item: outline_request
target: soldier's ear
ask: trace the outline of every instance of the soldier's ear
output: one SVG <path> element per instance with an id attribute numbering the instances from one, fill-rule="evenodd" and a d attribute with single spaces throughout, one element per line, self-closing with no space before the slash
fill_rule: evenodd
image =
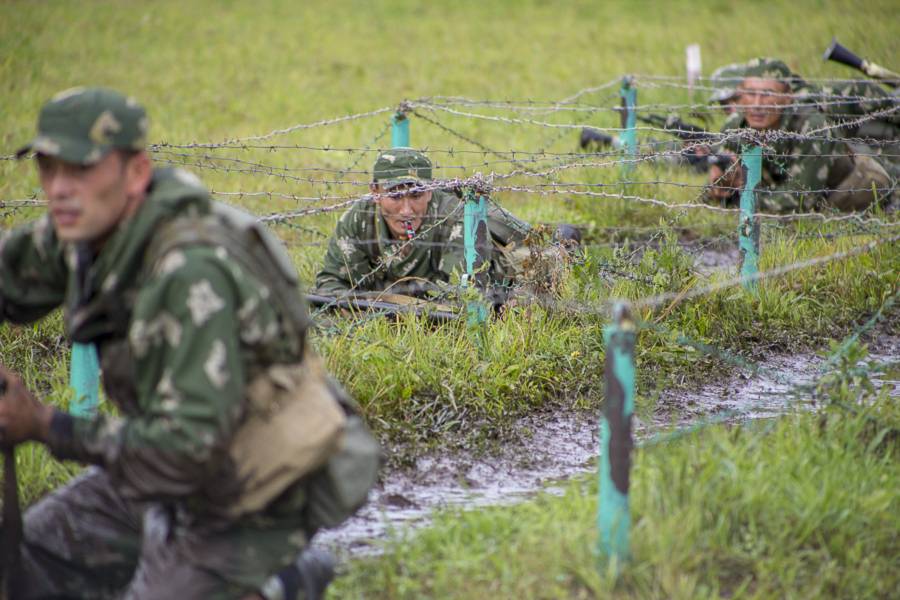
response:
<path id="1" fill-rule="evenodd" d="M 369 188 L 372 196 L 373 201 L 377 204 L 381 204 L 381 196 L 383 192 L 380 185 L 373 182 L 369 184 Z"/>
<path id="2" fill-rule="evenodd" d="M 126 191 L 129 196 L 138 196 L 145 193 L 150 183 L 152 176 L 152 162 L 146 151 L 140 151 L 123 157 L 127 161 L 125 165 L 126 187 Z"/>

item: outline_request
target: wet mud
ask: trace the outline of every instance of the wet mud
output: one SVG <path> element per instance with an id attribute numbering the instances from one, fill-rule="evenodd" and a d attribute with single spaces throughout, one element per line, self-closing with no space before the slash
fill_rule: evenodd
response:
<path id="1" fill-rule="evenodd" d="M 599 447 L 597 413 L 559 410 L 551 413 L 537 414 L 521 419 L 514 428 L 516 436 L 499 451 L 488 456 L 479 456 L 465 452 L 421 456 L 412 468 L 388 473 L 358 515 L 336 530 L 322 532 L 315 543 L 329 547 L 345 557 L 379 553 L 382 541 L 393 531 L 403 531 L 427 525 L 432 512 L 445 508 L 473 508 L 514 503 L 532 496 L 539 491 L 554 493 L 563 491 L 555 485 L 577 475 L 594 471 Z M 810 392 L 797 392 L 797 386 L 814 382 L 821 376 L 825 359 L 815 352 L 802 354 L 777 355 L 763 361 L 757 374 L 737 372 L 716 383 L 668 390 L 661 394 L 652 415 L 634 421 L 635 436 L 640 444 L 663 432 L 686 428 L 711 420 L 734 423 L 751 419 L 772 418 L 793 408 L 816 409 Z M 888 386 L 890 395 L 900 397 L 900 384 L 896 379 L 897 364 L 900 359 L 900 332 L 896 320 L 878 326 L 876 333 L 863 340 L 869 344 L 869 361 L 894 365 L 893 374 L 875 373 L 872 379 L 876 386 Z"/>

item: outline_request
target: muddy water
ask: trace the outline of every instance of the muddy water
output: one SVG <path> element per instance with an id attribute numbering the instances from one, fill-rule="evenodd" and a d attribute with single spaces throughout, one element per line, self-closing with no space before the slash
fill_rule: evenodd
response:
<path id="1" fill-rule="evenodd" d="M 338 529 L 320 534 L 316 543 L 332 547 L 341 555 L 362 555 L 376 552 L 391 530 L 402 530 L 426 525 L 433 510 L 451 507 L 473 508 L 514 503 L 541 491 L 555 492 L 554 484 L 576 475 L 593 471 L 598 448 L 597 415 L 581 412 L 560 412 L 527 417 L 517 424 L 518 437 L 497 454 L 487 457 L 477 457 L 466 453 L 422 456 L 410 470 L 388 473 L 381 486 L 372 492 L 369 504 L 354 518 Z M 721 382 L 692 389 L 675 389 L 660 395 L 657 412 L 646 422 L 634 421 L 637 440 L 648 440 L 661 431 L 687 427 L 711 419 L 731 422 L 771 417 L 783 413 L 791 406 L 812 407 L 808 397 L 792 393 L 793 385 L 812 382 L 819 376 L 824 360 L 814 353 L 771 357 L 756 376 L 738 373 Z M 900 334 L 895 323 L 880 328 L 881 332 L 870 344 L 870 359 L 882 364 L 900 361 Z M 891 394 L 900 398 L 900 382 L 873 378 L 877 385 L 890 386 Z"/>

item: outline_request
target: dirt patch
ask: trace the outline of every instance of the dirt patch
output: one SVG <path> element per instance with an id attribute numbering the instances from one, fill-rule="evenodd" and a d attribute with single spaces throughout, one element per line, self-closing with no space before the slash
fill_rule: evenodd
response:
<path id="1" fill-rule="evenodd" d="M 382 541 L 390 531 L 427 525 L 432 511 L 450 507 L 474 508 L 518 502 L 540 491 L 555 492 L 554 483 L 594 470 L 599 447 L 597 414 L 581 411 L 561 411 L 537 414 L 519 420 L 514 427 L 515 437 L 497 452 L 486 457 L 463 451 L 451 454 L 431 454 L 419 457 L 411 468 L 388 473 L 379 487 L 371 493 L 369 504 L 342 527 L 318 535 L 316 542 L 333 548 L 340 554 L 359 555 L 378 553 Z M 665 391 L 660 397 L 656 410 L 647 423 L 635 418 L 635 434 L 639 442 L 666 430 L 688 427 L 709 419 L 733 422 L 774 417 L 796 406 L 813 408 L 809 393 L 797 393 L 797 385 L 809 384 L 821 375 L 826 360 L 816 353 L 774 355 L 764 361 L 756 374 L 738 372 L 717 383 Z M 869 359 L 880 364 L 896 364 L 900 357 L 900 336 L 896 322 L 888 321 L 865 340 L 869 345 Z M 880 372 L 871 377 L 876 386 L 890 386 L 890 395 L 900 397 L 900 384 Z"/>

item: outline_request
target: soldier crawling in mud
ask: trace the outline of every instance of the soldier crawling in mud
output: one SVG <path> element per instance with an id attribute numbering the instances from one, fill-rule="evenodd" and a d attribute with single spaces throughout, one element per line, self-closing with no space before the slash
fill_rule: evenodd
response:
<path id="1" fill-rule="evenodd" d="M 464 205 L 455 194 L 432 187 L 432 163 L 423 153 L 409 148 L 396 148 L 382 153 L 375 161 L 370 189 L 372 200 L 358 202 L 342 216 L 329 243 L 323 267 L 316 277 L 317 292 L 337 296 L 370 291 L 382 291 L 416 297 L 449 282 L 454 271 L 465 272 L 465 254 L 463 234 Z M 522 274 L 523 265 L 530 253 L 524 242 L 533 228 L 492 203 L 488 212 L 488 228 L 493 242 L 488 279 L 501 288 L 516 283 Z M 556 237 L 564 248 L 579 244 L 581 234 L 573 227 L 564 225 L 557 228 Z"/>
<path id="2" fill-rule="evenodd" d="M 757 189 L 760 209 L 770 212 L 786 212 L 825 209 L 848 211 L 865 209 L 877 200 L 884 202 L 893 194 L 895 183 L 873 150 L 857 146 L 852 147 L 838 137 L 826 115 L 808 102 L 798 102 L 793 90 L 799 80 L 782 61 L 769 58 L 759 58 L 749 62 L 737 90 L 737 112 L 724 124 L 723 133 L 734 133 L 736 129 L 749 128 L 767 134 L 763 148 L 762 180 Z M 736 139 L 728 139 L 718 153 L 732 152 L 735 157 L 730 169 L 712 165 L 709 171 L 709 199 L 728 205 L 736 204 L 744 176 L 735 158 L 741 143 Z"/>
<path id="3" fill-rule="evenodd" d="M 37 135 L 18 155 L 34 153 L 49 212 L 43 218 L 7 232 L 0 240 L 0 322 L 29 323 L 64 305 L 66 331 L 74 341 L 98 344 L 106 394 L 118 407 L 120 416 L 77 417 L 39 401 L 16 374 L 0 364 L 0 425 L 3 445 L 40 441 L 58 458 L 92 465 L 82 474 L 26 511 L 19 569 L 5 573 L 14 598 L 296 598 L 300 586 L 306 598 L 319 597 L 330 576 L 328 559 L 309 551 L 300 554 L 318 527 L 346 516 L 354 508 L 314 503 L 320 469 L 355 418 L 342 408 L 342 393 L 304 341 L 307 317 L 293 268 L 277 241 L 250 216 L 214 203 L 196 178 L 181 170 L 155 169 L 144 147 L 148 125 L 145 111 L 135 100 L 104 88 L 76 88 L 59 94 L 41 108 Z M 356 491 L 364 497 L 374 477 L 377 448 L 370 473 Z"/>

